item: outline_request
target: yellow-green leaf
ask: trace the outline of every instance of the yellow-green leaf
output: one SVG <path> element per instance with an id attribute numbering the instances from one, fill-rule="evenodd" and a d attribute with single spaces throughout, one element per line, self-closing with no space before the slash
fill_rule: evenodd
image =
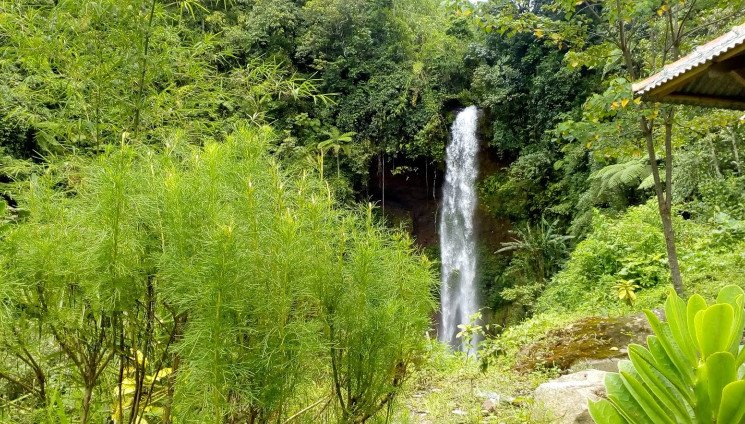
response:
<path id="1" fill-rule="evenodd" d="M 740 424 L 745 417 L 745 381 L 741 380 L 730 384 L 723 389 L 721 405 L 717 417 L 717 424 Z"/>
<path id="2" fill-rule="evenodd" d="M 732 328 L 734 317 L 733 307 L 728 304 L 716 304 L 702 311 L 699 311 L 695 319 L 697 327 L 696 332 L 701 349 L 702 355 L 704 359 L 717 352 L 727 351 L 730 339 L 730 333 L 728 330 Z"/>

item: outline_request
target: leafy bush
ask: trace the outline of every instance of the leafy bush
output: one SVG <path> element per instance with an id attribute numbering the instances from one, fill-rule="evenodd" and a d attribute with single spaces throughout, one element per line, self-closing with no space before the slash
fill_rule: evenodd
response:
<path id="1" fill-rule="evenodd" d="M 652 308 L 664 302 L 669 276 L 666 261 L 664 240 L 655 204 L 647 204 L 630 208 L 622 216 L 614 217 L 594 212 L 592 230 L 585 240 L 578 244 L 562 271 L 556 274 L 539 300 L 536 309 L 544 310 L 604 312 L 616 310 L 627 312 L 630 308 L 622 303 L 627 300 L 620 296 L 622 289 L 638 286 L 634 288 L 636 299 L 632 309 Z M 742 221 L 729 216 L 718 215 L 722 220 L 686 220 L 679 217 L 674 218 L 682 276 L 687 290 L 715 297 L 719 289 L 728 284 L 734 284 L 745 288 L 745 280 L 740 271 L 745 264 L 745 244 L 738 235 L 742 230 Z"/>
<path id="2" fill-rule="evenodd" d="M 504 217 L 516 221 L 527 219 L 529 206 L 529 194 L 533 188 L 530 183 L 511 177 L 509 173 L 499 172 L 485 178 L 479 185 L 479 198 L 487 211 L 493 215 L 499 217 Z"/>
<path id="3" fill-rule="evenodd" d="M 578 244 L 562 271 L 555 275 L 544 295 L 539 301 L 538 310 L 548 308 L 571 309 L 599 304 L 609 306 L 618 303 L 614 288 L 621 280 L 628 280 L 645 288 L 654 287 L 668 278 L 664 258 L 664 241 L 656 213 L 651 204 L 639 207 L 632 208 L 620 219 L 614 219 L 596 212 L 593 219 L 593 229 L 587 238 Z"/>
<path id="4" fill-rule="evenodd" d="M 697 219 L 702 220 L 709 220 L 714 219 L 717 215 L 722 214 L 732 217 L 737 217 L 741 218 L 745 217 L 745 178 L 741 177 L 731 177 L 723 179 L 712 179 L 698 185 L 699 195 L 698 199 L 689 202 L 689 208 Z"/>
<path id="5" fill-rule="evenodd" d="M 619 372 L 610 374 L 605 379 L 608 398 L 590 404 L 590 412 L 595 422 L 602 424 L 631 423 L 704 423 L 737 424 L 745 421 L 745 382 L 742 378 L 745 371 L 745 350 L 741 345 L 745 323 L 745 293 L 739 286 L 727 286 L 720 291 L 715 304 L 709 306 L 703 297 L 695 295 L 686 303 L 672 291 L 665 304 L 666 322 L 662 322 L 652 311 L 645 311 L 655 335 L 648 337 L 648 347 L 634 344 L 629 346 L 629 361 L 620 361 Z"/>
<path id="6" fill-rule="evenodd" d="M 520 226 L 510 232 L 513 236 L 512 241 L 502 243 L 502 248 L 497 252 L 514 252 L 510 263 L 501 278 L 510 280 L 511 284 L 500 293 L 502 297 L 512 302 L 531 313 L 533 303 L 543 290 L 548 279 L 557 272 L 568 254 L 569 248 L 568 244 L 573 237 L 560 234 L 557 230 L 557 222 L 550 222 L 543 218 L 537 226 L 528 225 Z"/>
<path id="7" fill-rule="evenodd" d="M 200 149 L 173 137 L 163 150 L 123 145 L 89 163 L 81 162 L 74 173 L 49 172 L 32 178 L 21 204 L 28 216 L 5 230 L 0 248 L 0 333 L 0 379 L 10 383 L 0 389 L 16 422 L 44 422 L 44 414 L 61 412 L 85 422 L 134 422 L 142 418 L 150 422 L 282 422 L 294 414 L 317 413 L 309 406 L 325 404 L 329 421 L 364 422 L 390 405 L 423 349 L 433 303 L 430 293 L 434 280 L 429 262 L 414 252 L 407 237 L 383 229 L 372 219 L 372 213 L 338 210 L 323 183 L 307 176 L 290 177 L 265 154 L 272 131 L 240 129 L 224 143 L 208 143 Z"/>

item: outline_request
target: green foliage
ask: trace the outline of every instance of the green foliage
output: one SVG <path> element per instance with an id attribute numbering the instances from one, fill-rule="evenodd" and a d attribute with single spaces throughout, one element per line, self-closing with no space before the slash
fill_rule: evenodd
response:
<path id="1" fill-rule="evenodd" d="M 665 262 L 665 244 L 654 203 L 650 202 L 645 205 L 630 208 L 626 213 L 616 216 L 595 212 L 591 230 L 585 240 L 579 242 L 562 270 L 552 278 L 545 293 L 537 302 L 536 310 L 591 311 L 599 312 L 629 309 L 620 303 L 618 296 L 620 285 L 637 286 L 634 290 L 637 298 L 632 308 L 653 307 L 663 300 L 664 288 L 669 283 L 669 274 Z M 674 220 L 681 258 L 681 265 L 687 289 L 708 295 L 714 295 L 725 284 L 733 283 L 745 288 L 745 281 L 738 277 L 743 261 L 740 253 L 744 247 L 742 243 L 742 215 L 717 213 L 715 203 L 707 198 L 707 207 L 702 213 L 701 219 L 685 220 L 678 216 Z"/>
<path id="2" fill-rule="evenodd" d="M 636 291 L 641 288 L 641 287 L 632 280 L 622 279 L 614 286 L 618 293 L 618 298 L 623 301 L 632 306 L 636 298 Z"/>
<path id="3" fill-rule="evenodd" d="M 338 210 L 322 181 L 306 175 L 289 176 L 266 153 L 272 130 L 241 128 L 222 142 L 195 147 L 177 135 L 165 141 L 166 149 L 124 144 L 89 162 L 81 161 L 75 174 L 51 172 L 31 178 L 22 205 L 29 215 L 5 233 L 0 254 L 0 313 L 2 332 L 0 379 L 13 383 L 20 393 L 1 392 L 11 400 L 10 415 L 18 422 L 33 422 L 34 410 L 68 414 L 84 422 L 99 422 L 112 415 L 116 422 L 167 422 L 282 421 L 295 414 L 318 414 L 309 404 L 334 404 L 321 418 L 361 423 L 387 410 L 421 353 L 432 307 L 432 265 L 412 249 L 410 239 L 382 228 L 372 219 L 372 213 Z M 65 194 L 54 189 L 62 176 L 70 190 Z"/>
<path id="4" fill-rule="evenodd" d="M 456 327 L 460 330 L 456 335 L 456 338 L 461 340 L 464 346 L 473 346 L 485 337 L 491 326 L 489 324 L 485 325 L 482 325 L 483 321 L 483 314 L 481 310 L 475 313 L 470 315 L 467 323 L 460 324 Z M 467 351 L 465 356 L 467 361 L 469 356 Z"/>
<path id="5" fill-rule="evenodd" d="M 502 243 L 502 247 L 497 253 L 512 252 L 512 260 L 500 278 L 513 282 L 501 291 L 501 296 L 507 300 L 531 313 L 534 301 L 541 293 L 550 277 L 560 269 L 569 252 L 569 243 L 572 237 L 558 233 L 557 222 L 550 222 L 542 218 L 539 225 L 535 226 L 526 225 L 510 231 L 513 236 L 512 241 Z"/>
<path id="6" fill-rule="evenodd" d="M 738 424 L 745 418 L 745 404 L 741 401 L 745 395 L 745 382 L 742 378 L 742 368 L 745 361 L 745 351 L 741 346 L 745 321 L 745 293 L 741 287 L 732 285 L 722 288 L 715 303 L 709 306 L 703 297 L 694 294 L 686 303 L 673 292 L 665 304 L 666 322 L 662 322 L 653 312 L 647 310 L 646 314 L 655 335 L 648 337 L 648 347 L 633 344 L 629 346 L 629 361 L 622 361 L 619 365 L 620 372 L 609 374 L 606 378 L 607 399 L 590 403 L 590 412 L 596 423 L 725 423 Z"/>
<path id="7" fill-rule="evenodd" d="M 337 178 L 340 178 L 340 154 L 343 153 L 348 156 L 351 151 L 350 144 L 353 140 L 353 136 L 357 133 L 351 132 L 341 133 L 335 126 L 329 131 L 324 133 L 329 137 L 320 142 L 317 146 L 320 152 L 321 161 L 320 168 L 323 175 L 323 158 L 328 151 L 331 149 L 336 157 L 337 173 Z"/>
<path id="8" fill-rule="evenodd" d="M 73 154 L 97 154 L 109 144 L 134 139 L 138 142 L 158 143 L 177 130 L 192 143 L 201 143 L 206 138 L 222 138 L 235 126 L 247 120 L 259 124 L 272 119 L 272 114 L 292 103 L 311 100 L 323 104 L 331 100 L 317 92 L 315 82 L 298 74 L 278 60 L 246 58 L 236 63 L 222 27 L 211 30 L 198 22 L 202 9 L 195 1 L 166 4 L 150 0 L 99 0 L 48 2 L 13 1 L 3 2 L 0 12 L 4 37 L 0 38 L 0 143 L 12 160 L 0 160 L 0 185 L 18 177 L 17 158 L 42 162 Z M 7 197 L 18 195 L 11 186 L 4 186 Z"/>
<path id="9" fill-rule="evenodd" d="M 609 165 L 591 174 L 590 179 L 599 181 L 600 185 L 599 189 L 600 193 L 612 190 L 617 190 L 622 188 L 639 184 L 641 188 L 651 188 L 645 184 L 650 178 L 651 174 L 648 156 L 640 159 Z"/>
<path id="10" fill-rule="evenodd" d="M 689 203 L 689 207 L 697 218 L 704 221 L 720 219 L 725 216 L 733 218 L 741 218 L 745 216 L 745 204 L 743 201 L 743 193 L 745 193 L 745 179 L 741 177 L 731 177 L 723 179 L 712 179 L 704 182 L 698 186 L 698 197 Z"/>
<path id="11" fill-rule="evenodd" d="M 507 167 L 505 172 L 496 172 L 486 177 L 480 187 L 482 203 L 493 215 L 523 224 L 539 225 L 541 217 L 559 221 L 558 226 L 565 230 L 578 213 L 575 206 L 585 188 L 589 170 L 589 162 L 584 150 L 564 145 L 554 138 L 552 131 L 557 124 L 579 114 L 583 101 L 598 83 L 594 74 L 579 74 L 568 69 L 564 64 L 565 50 L 557 49 L 554 42 L 522 31 L 527 29 L 513 31 L 505 26 L 511 20 L 517 27 L 535 19 L 550 19 L 551 14 L 543 10 L 544 2 L 529 3 L 494 1 L 479 5 L 476 20 L 494 28 L 483 35 L 483 40 L 470 48 L 468 60 L 476 63 L 471 92 L 478 104 L 484 108 L 487 123 L 486 138 Z"/>
<path id="12" fill-rule="evenodd" d="M 562 63 L 563 53 L 550 46 L 525 35 L 507 38 L 490 33 L 480 47 L 472 52 L 473 60 L 478 59 L 483 63 L 475 70 L 472 91 L 482 106 L 487 109 L 493 130 L 489 143 L 503 152 L 511 154 L 524 152 L 530 153 L 538 146 L 546 144 L 546 132 L 567 117 L 563 114 L 581 106 L 584 94 L 593 83 L 593 79 L 568 71 Z"/>
<path id="13" fill-rule="evenodd" d="M 567 313 L 563 312 L 559 313 L 553 310 L 546 310 L 536 314 L 518 323 L 505 327 L 499 334 L 486 338 L 479 346 L 479 355 L 482 369 L 488 369 L 501 363 L 511 368 L 515 367 L 519 352 L 528 345 L 545 336 L 549 331 L 564 327 L 581 318 L 586 317 L 586 311 Z"/>
<path id="14" fill-rule="evenodd" d="M 0 66 L 2 74 L 3 117 L 33 130 L 38 151 L 56 151 L 97 150 L 108 140 L 141 135 L 146 139 L 169 127 L 179 127 L 191 134 L 220 133 L 236 118 L 259 118 L 275 105 L 280 95 L 299 97 L 314 93 L 314 88 L 305 82 L 289 78 L 285 70 L 268 63 L 254 63 L 249 67 L 219 73 L 218 66 L 227 52 L 220 50 L 220 35 L 193 30 L 190 14 L 183 14 L 176 8 L 147 0 L 64 2 L 52 6 L 20 1 L 11 1 L 3 17 L 6 36 L 2 41 L 5 54 Z"/>
<path id="15" fill-rule="evenodd" d="M 444 152 L 447 130 L 442 103 L 465 88 L 467 81 L 461 68 L 464 46 L 454 37 L 445 32 L 451 24 L 438 3 L 430 0 L 385 2 L 381 1 L 335 1 L 309 1 L 302 7 L 304 27 L 297 40 L 296 60 L 299 66 L 320 73 L 323 90 L 341 95 L 337 106 L 321 111 L 317 114 L 331 120 L 330 124 L 347 131 L 354 130 L 361 141 L 369 140 L 376 151 L 399 152 L 412 158 L 422 155 L 440 155 Z"/>
<path id="16" fill-rule="evenodd" d="M 504 172 L 499 172 L 486 177 L 479 185 L 479 197 L 487 210 L 494 216 L 503 217 L 516 221 L 523 220 L 529 216 L 527 211 L 532 211 L 531 204 L 528 199 L 533 187 L 531 180 L 511 178 L 509 174 Z"/>
<path id="17" fill-rule="evenodd" d="M 474 5 L 464 1 L 448 2 L 455 13 L 472 21 L 483 30 L 484 44 L 497 47 L 476 49 L 474 55 L 487 60 L 477 68 L 472 89 L 494 115 L 492 144 L 519 157 L 510 167 L 510 178 L 488 181 L 486 204 L 494 212 L 518 220 L 529 219 L 535 223 L 544 214 L 557 218 L 577 236 L 586 236 L 593 207 L 618 212 L 632 205 L 644 203 L 654 186 L 650 167 L 643 164 L 645 146 L 642 120 L 647 123 L 652 135 L 652 150 L 663 159 L 663 131 L 658 130 L 668 111 L 655 106 L 644 105 L 632 95 L 631 84 L 685 53 L 715 32 L 719 34 L 741 18 L 741 2 L 668 2 L 604 1 L 588 2 L 562 1 L 514 2 L 494 0 Z M 672 169 L 676 201 L 696 196 L 696 186 L 708 178 L 706 169 L 713 166 L 721 171 L 730 168 L 729 162 L 718 165 L 716 151 L 733 158 L 738 154 L 736 141 L 731 149 L 724 140 L 734 138 L 723 127 L 734 127 L 738 116 L 725 112 L 698 110 L 681 112 L 673 125 L 687 128 L 673 133 L 671 144 L 683 151 Z M 542 173 L 524 179 L 521 172 L 511 172 L 535 161 L 536 153 L 542 158 Z M 699 140 L 709 133 L 717 139 L 709 146 Z M 721 20 L 712 20 L 710 16 L 721 16 Z M 590 185 L 584 180 L 592 175 Z"/>
<path id="18" fill-rule="evenodd" d="M 596 213 L 593 220 L 593 227 L 587 238 L 577 245 L 564 269 L 553 278 L 544 296 L 539 301 L 536 309 L 564 307 L 571 309 L 587 307 L 595 309 L 602 305 L 608 307 L 618 302 L 615 287 L 621 280 L 629 280 L 632 284 L 647 287 L 653 287 L 668 280 L 664 259 L 664 241 L 655 210 L 651 204 L 630 209 L 622 219 L 614 219 Z"/>

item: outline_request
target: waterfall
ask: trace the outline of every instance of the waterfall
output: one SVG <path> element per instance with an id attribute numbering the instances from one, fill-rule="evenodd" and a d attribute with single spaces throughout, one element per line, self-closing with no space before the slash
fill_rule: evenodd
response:
<path id="1" fill-rule="evenodd" d="M 473 105 L 459 112 L 452 126 L 452 139 L 446 151 L 446 175 L 443 190 L 443 204 L 440 222 L 440 238 L 442 269 L 440 340 L 455 347 L 459 344 L 455 336 L 459 330 L 456 325 L 468 323 L 470 315 L 478 311 L 477 290 L 475 286 L 476 260 L 474 225 L 474 215 L 477 201 L 475 184 L 478 172 L 477 165 L 477 157 L 479 146 L 477 137 L 478 109 Z"/>

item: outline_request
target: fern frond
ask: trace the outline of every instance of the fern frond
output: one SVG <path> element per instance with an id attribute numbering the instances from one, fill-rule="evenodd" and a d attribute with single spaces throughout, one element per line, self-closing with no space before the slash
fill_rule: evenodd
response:
<path id="1" fill-rule="evenodd" d="M 628 187 L 639 183 L 643 181 L 651 175 L 651 169 L 648 162 L 648 158 L 643 158 L 615 164 L 607 166 L 591 174 L 589 180 L 595 180 L 600 182 L 600 193 L 604 193 L 608 191 L 613 191 Z"/>
<path id="2" fill-rule="evenodd" d="M 651 173 L 644 179 L 643 179 L 637 189 L 642 190 L 644 190 L 654 188 L 654 179 Z M 665 175 L 662 171 L 660 177 L 662 183 L 665 183 L 666 180 Z M 675 181 L 675 179 L 672 180 Z"/>

